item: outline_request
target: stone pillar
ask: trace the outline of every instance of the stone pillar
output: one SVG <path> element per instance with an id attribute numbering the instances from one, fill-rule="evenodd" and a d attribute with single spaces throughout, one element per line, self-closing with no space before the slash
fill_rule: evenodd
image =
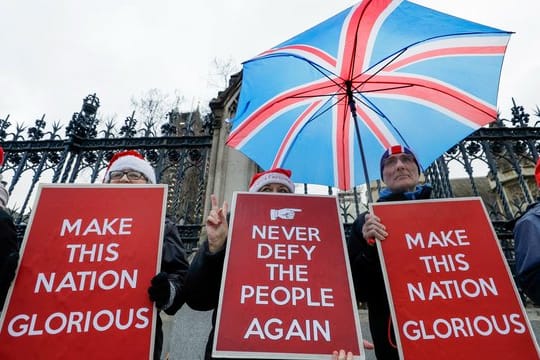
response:
<path id="1" fill-rule="evenodd" d="M 234 191 L 247 191 L 250 179 L 254 173 L 258 171 L 258 166 L 254 162 L 238 151 L 227 146 L 226 141 L 230 131 L 230 124 L 226 121 L 233 117 L 235 113 L 240 89 L 241 79 L 240 73 L 231 77 L 229 86 L 226 90 L 219 93 L 217 98 L 211 101 L 210 105 L 214 119 L 213 130 L 213 136 L 205 203 L 205 216 L 209 213 L 211 205 L 210 194 L 216 194 L 220 206 L 226 200 L 230 207 Z M 203 228 L 201 234 L 201 239 L 205 238 L 205 229 Z"/>

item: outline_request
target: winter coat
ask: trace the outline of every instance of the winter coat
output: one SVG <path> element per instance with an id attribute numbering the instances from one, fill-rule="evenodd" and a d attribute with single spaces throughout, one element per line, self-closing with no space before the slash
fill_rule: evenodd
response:
<path id="1" fill-rule="evenodd" d="M 217 309 L 219 302 L 220 289 L 225 257 L 226 245 L 219 251 L 214 254 L 210 253 L 208 245 L 208 241 L 204 241 L 192 262 L 189 269 L 186 281 L 186 302 L 193 310 L 203 311 L 214 310 L 212 314 L 212 326 L 208 338 L 205 350 L 205 360 L 218 359 L 222 359 L 212 357 L 212 349 L 214 337 Z M 230 360 L 241 360 L 235 359 L 227 358 Z"/>
<path id="2" fill-rule="evenodd" d="M 162 248 L 162 255 L 160 271 L 167 273 L 168 278 L 175 290 L 175 297 L 173 300 L 172 305 L 163 311 L 169 315 L 174 315 L 181 307 L 185 301 L 185 281 L 189 265 L 186 256 L 185 248 L 177 228 L 175 224 L 167 218 L 165 222 L 163 245 Z M 162 323 L 161 318 L 158 313 L 156 324 L 156 331 L 154 351 L 154 360 L 160 359 L 161 352 L 163 344 L 163 340 Z"/>
<path id="3" fill-rule="evenodd" d="M 19 257 L 19 243 L 18 243 L 16 230 L 11 216 L 4 210 L 0 208 L 0 311 L 1 311 L 10 286 L 15 274 Z"/>
<path id="4" fill-rule="evenodd" d="M 395 344 L 395 337 L 391 321 L 389 305 L 382 271 L 376 246 L 369 245 L 362 235 L 362 230 L 367 212 L 360 215 L 354 222 L 347 243 L 353 281 L 357 301 L 367 303 L 370 331 L 374 343 L 376 358 L 385 360 L 400 359 Z M 424 185 L 417 188 L 416 192 L 406 193 L 392 193 L 388 191 L 382 192 L 378 202 L 429 199 L 431 192 L 431 187 Z"/>
<path id="5" fill-rule="evenodd" d="M 515 243 L 515 257 L 516 261 L 515 266 L 516 279 L 525 294 L 536 304 L 540 304 L 540 202 L 536 202 L 530 206 L 522 217 L 518 219 L 513 230 Z"/>
<path id="6" fill-rule="evenodd" d="M 225 254 L 225 247 L 214 254 L 210 253 L 208 245 L 208 241 L 204 241 L 200 247 L 189 268 L 185 286 L 186 298 L 186 302 L 193 310 L 203 311 L 214 310 L 212 316 L 212 327 L 208 337 L 205 353 L 205 360 L 212 359 L 211 355 L 214 336 L 214 330 L 216 319 L 216 313 L 219 300 L 220 288 L 223 271 Z"/>

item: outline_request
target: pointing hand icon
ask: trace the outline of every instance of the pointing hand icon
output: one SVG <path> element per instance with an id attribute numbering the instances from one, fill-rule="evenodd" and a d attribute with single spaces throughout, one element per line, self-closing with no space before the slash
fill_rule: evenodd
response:
<path id="1" fill-rule="evenodd" d="M 289 220 L 294 218 L 296 212 L 301 212 L 302 210 L 301 209 L 291 208 L 284 208 L 282 209 L 272 209 L 270 210 L 270 214 L 271 220 L 275 220 L 278 218 L 285 219 Z"/>

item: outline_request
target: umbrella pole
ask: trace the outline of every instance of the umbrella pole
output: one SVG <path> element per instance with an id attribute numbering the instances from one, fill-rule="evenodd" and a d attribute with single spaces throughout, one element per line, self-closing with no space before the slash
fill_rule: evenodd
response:
<path id="1" fill-rule="evenodd" d="M 368 204 L 373 202 L 370 183 L 364 151 L 357 120 L 357 116 L 355 103 L 352 90 L 352 81 L 346 81 L 346 88 L 349 107 L 354 121 L 356 135 L 358 140 L 359 147 L 364 173 L 365 178 L 367 186 L 367 192 Z"/>

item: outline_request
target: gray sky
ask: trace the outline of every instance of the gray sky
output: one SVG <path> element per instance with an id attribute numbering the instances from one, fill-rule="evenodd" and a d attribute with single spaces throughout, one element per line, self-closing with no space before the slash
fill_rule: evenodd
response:
<path id="1" fill-rule="evenodd" d="M 48 123 L 55 121 L 68 122 L 73 113 L 80 109 L 82 99 L 89 93 L 97 93 L 101 101 L 100 114 L 106 116 L 117 114 L 120 120 L 131 114 L 130 99 L 154 87 L 171 94 L 177 88 L 186 99 L 183 110 L 187 110 L 198 102 L 207 103 L 221 88 L 215 86 L 217 79 L 211 75 L 213 58 L 232 59 L 238 64 L 279 43 L 354 4 L 356 1 L 334 0 L 193 0 L 96 0 L 89 2 L 70 0 L 0 0 L 0 52 L 0 119 L 10 114 L 11 122 L 31 122 L 45 113 Z M 535 91 L 540 83 L 540 61 L 536 53 L 540 30 L 536 23 L 535 0 L 414 0 L 416 3 L 497 28 L 517 32 L 511 38 L 502 72 L 498 106 L 504 116 L 508 117 L 512 97 L 532 113 L 540 100 Z"/>

